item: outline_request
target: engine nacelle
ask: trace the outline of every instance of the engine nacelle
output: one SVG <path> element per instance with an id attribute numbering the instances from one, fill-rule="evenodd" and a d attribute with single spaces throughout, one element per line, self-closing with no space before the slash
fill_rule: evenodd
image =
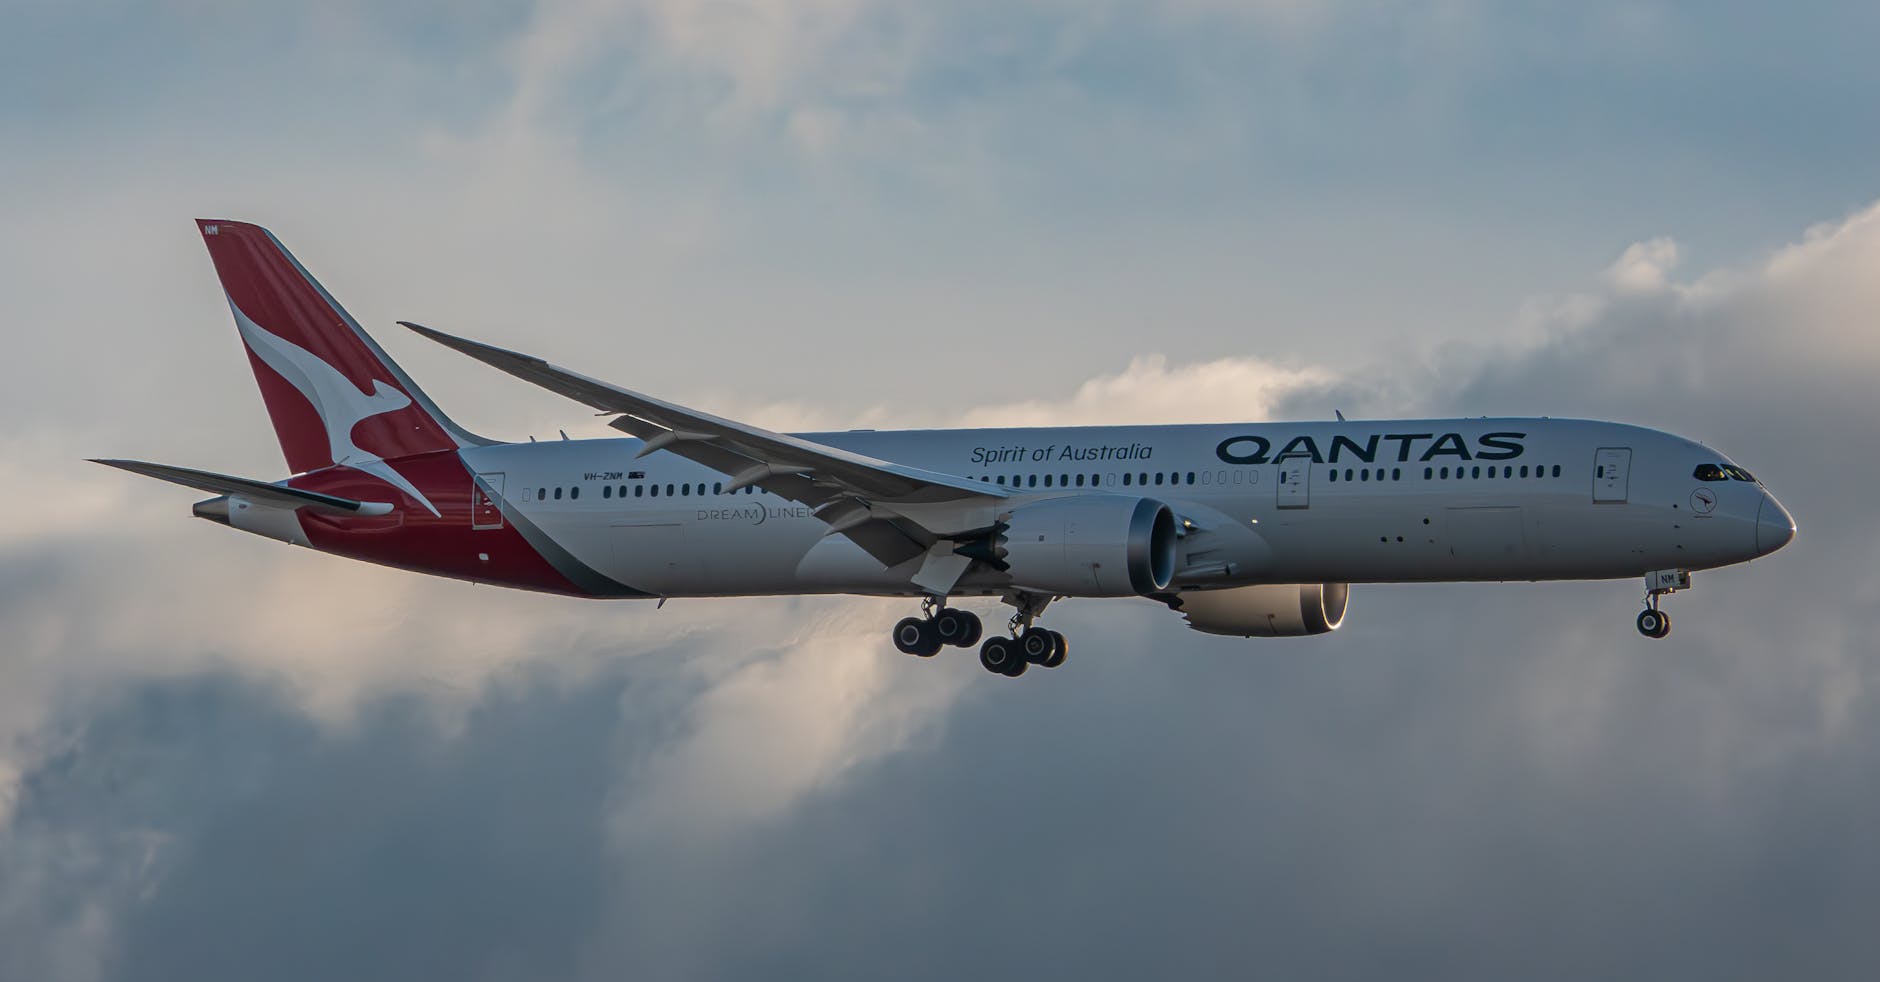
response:
<path id="1" fill-rule="evenodd" d="M 997 540 L 997 552 L 1017 587 L 1050 595 L 1092 597 L 1148 595 L 1166 591 L 1172 579 L 1177 561 L 1178 526 L 1173 511 L 1164 503 L 1151 499 L 1099 494 L 1050 499 L 1018 507 L 1004 522 L 1006 527 Z"/>
<path id="2" fill-rule="evenodd" d="M 1307 584 L 1266 584 L 1210 591 L 1189 591 L 1181 593 L 1178 607 L 1192 628 L 1206 633 L 1244 637 L 1286 637 L 1325 634 L 1340 627 L 1348 607 L 1349 583 L 1311 583 Z"/>

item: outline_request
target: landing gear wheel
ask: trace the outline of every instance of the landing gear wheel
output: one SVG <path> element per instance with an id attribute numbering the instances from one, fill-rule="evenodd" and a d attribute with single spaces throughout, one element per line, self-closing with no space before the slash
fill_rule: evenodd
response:
<path id="1" fill-rule="evenodd" d="M 969 611 L 950 608 L 943 608 L 935 612 L 930 622 L 934 633 L 942 643 L 963 647 L 970 647 L 980 642 L 982 627 L 979 617 Z"/>
<path id="2" fill-rule="evenodd" d="M 1068 653 L 1068 641 L 1061 633 L 1053 631 L 1051 633 L 1056 643 L 1055 650 L 1040 664 L 1046 668 L 1056 668 L 1064 664 Z"/>
<path id="3" fill-rule="evenodd" d="M 984 641 L 980 649 L 980 662 L 985 669 L 993 673 L 1016 677 L 1024 673 L 1027 663 L 1016 641 L 1000 636 L 995 636 Z"/>
<path id="4" fill-rule="evenodd" d="M 1649 638 L 1660 639 L 1666 637 L 1670 633 L 1671 625 L 1669 616 L 1663 612 L 1655 609 L 1646 609 L 1640 613 L 1637 619 L 1637 627 L 1640 633 Z"/>
<path id="5" fill-rule="evenodd" d="M 898 622 L 894 629 L 893 638 L 896 647 L 904 653 L 924 657 L 930 657 L 938 651 L 942 643 L 936 634 L 931 622 L 920 618 L 908 617 Z"/>
<path id="6" fill-rule="evenodd" d="M 1045 665 L 1054 656 L 1063 650 L 1065 643 L 1063 637 L 1055 632 L 1040 628 L 1028 628 L 1019 635 L 1017 642 L 1026 662 L 1034 664 Z"/>
<path id="7" fill-rule="evenodd" d="M 969 629 L 966 635 L 956 642 L 957 646 L 964 648 L 970 648 L 979 644 L 983 636 L 983 625 L 981 619 L 976 615 L 966 611 L 960 611 L 966 620 Z"/>

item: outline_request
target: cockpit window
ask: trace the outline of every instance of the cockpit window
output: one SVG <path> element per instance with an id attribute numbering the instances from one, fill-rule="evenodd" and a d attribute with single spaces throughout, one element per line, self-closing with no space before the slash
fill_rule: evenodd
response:
<path id="1" fill-rule="evenodd" d="M 1747 471 L 1739 467 L 1732 465 L 1727 465 L 1723 467 L 1724 472 L 1733 480 L 1745 482 L 1754 483 L 1756 479 Z"/>
<path id="2" fill-rule="evenodd" d="M 1728 476 L 1723 467 L 1713 463 L 1704 463 L 1698 465 L 1695 469 L 1693 476 L 1697 480 L 1709 482 L 1715 482 L 1728 480 Z"/>

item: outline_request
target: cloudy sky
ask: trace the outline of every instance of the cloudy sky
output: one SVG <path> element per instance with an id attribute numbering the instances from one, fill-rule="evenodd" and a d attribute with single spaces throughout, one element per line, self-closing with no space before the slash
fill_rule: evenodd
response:
<path id="1" fill-rule="evenodd" d="M 0 531 L 0 978 L 563 978 L 1277 975 L 1281 977 L 1871 979 L 1880 969 L 1879 517 L 1871 503 L 1880 461 L 1880 11 L 1858 3 L 1402 3 L 1383 0 L 608 2 L 10 3 L 0 51 Z M 906 604 L 836 599 L 604 604 L 506 593 L 349 564 L 188 519 L 189 493 L 82 464 L 83 456 L 134 456 L 273 478 L 283 466 L 191 218 L 239 217 L 271 226 L 459 421 L 502 438 L 603 433 L 589 413 L 396 330 L 400 317 L 543 354 L 618 382 L 776 427 L 1209 420 L 1458 413 L 1588 415 L 1661 426 L 1716 445 L 1767 479 L 1802 525 L 1795 546 L 1671 599 L 1677 634 L 1649 644 L 1633 632 L 1637 584 L 1362 587 L 1337 635 L 1266 643 L 1199 636 L 1149 602 L 1065 602 L 1050 619 L 1078 642 L 1065 670 L 1009 682 L 962 656 L 919 661 L 892 652 L 884 633 Z"/>

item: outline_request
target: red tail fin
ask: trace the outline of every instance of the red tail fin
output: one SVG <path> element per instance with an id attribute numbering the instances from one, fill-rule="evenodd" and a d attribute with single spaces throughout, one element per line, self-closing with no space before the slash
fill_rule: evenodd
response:
<path id="1" fill-rule="evenodd" d="M 217 220 L 197 221 L 244 341 L 264 400 L 291 470 L 301 473 L 339 463 L 354 465 L 484 443 L 455 426 L 266 229 L 251 224 Z"/>

